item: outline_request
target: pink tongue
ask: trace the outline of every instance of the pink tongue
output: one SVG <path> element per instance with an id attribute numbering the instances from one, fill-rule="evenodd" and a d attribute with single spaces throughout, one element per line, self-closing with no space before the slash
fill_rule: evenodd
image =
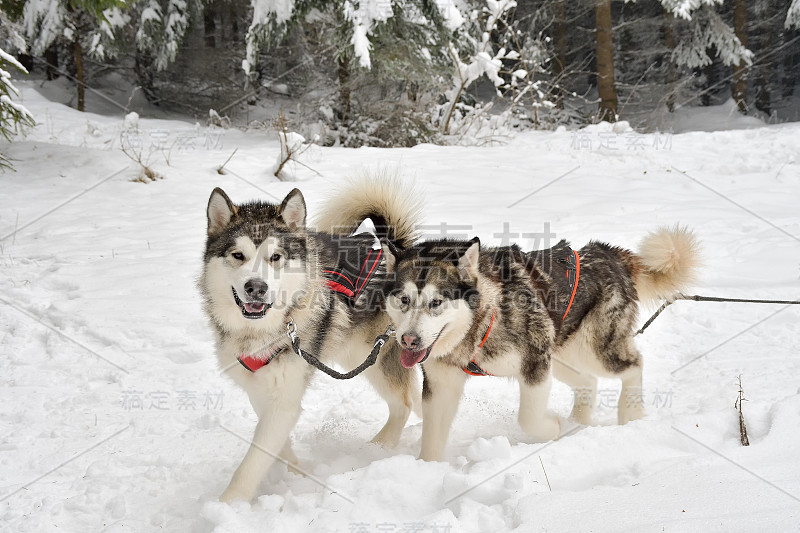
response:
<path id="1" fill-rule="evenodd" d="M 407 350 L 405 349 L 401 351 L 401 363 L 403 367 L 407 368 L 411 368 L 425 358 L 426 350 L 417 351 Z"/>
<path id="2" fill-rule="evenodd" d="M 264 308 L 266 304 L 260 303 L 246 303 L 244 304 L 245 310 L 249 313 L 257 313 L 261 312 Z"/>

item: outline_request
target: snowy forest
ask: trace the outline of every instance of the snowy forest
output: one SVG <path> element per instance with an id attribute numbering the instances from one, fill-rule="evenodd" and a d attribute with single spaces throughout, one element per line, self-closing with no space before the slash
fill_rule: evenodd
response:
<path id="1" fill-rule="evenodd" d="M 4 135 L 27 117 L 14 102 L 10 72 L 22 69 L 75 85 L 73 107 L 83 111 L 86 90 L 102 86 L 111 77 L 129 84 L 131 111 L 137 101 L 198 118 L 210 116 L 241 126 L 273 121 L 275 113 L 258 112 L 263 102 L 276 102 L 291 129 L 324 145 L 412 146 L 423 142 L 456 143 L 469 139 L 487 139 L 525 129 L 548 129 L 624 119 L 641 132 L 670 130 L 669 114 L 683 107 L 717 105 L 732 98 L 741 113 L 772 123 L 799 120 L 800 107 L 795 96 L 800 73 L 800 0 L 571 0 L 422 0 L 335 0 L 2 0 L 2 30 L 0 34 Z"/>
<path id="2" fill-rule="evenodd" d="M 0 532 L 400 533 L 667 532 L 797 531 L 800 520 L 800 89 L 800 0 L 0 0 Z M 625 394 L 620 374 L 572 376 L 533 398 L 508 371 L 454 369 L 452 420 L 442 460 L 422 460 L 423 427 L 445 417 L 422 408 L 402 417 L 363 376 L 341 381 L 307 367 L 298 349 L 332 360 L 348 349 L 314 350 L 325 329 L 353 326 L 331 338 L 365 339 L 364 351 L 335 366 L 348 373 L 378 344 L 359 326 L 376 323 L 381 334 L 393 318 L 328 317 L 316 328 L 302 324 L 303 308 L 282 322 L 286 306 L 261 305 L 296 350 L 240 348 L 266 359 L 258 375 L 240 359 L 223 365 L 207 288 L 197 281 L 213 277 L 235 319 L 251 322 L 232 282 L 213 263 L 238 265 L 237 279 L 251 278 L 259 267 L 211 255 L 211 226 L 265 201 L 272 220 L 303 204 L 312 229 L 336 197 L 356 198 L 347 184 L 362 175 L 391 177 L 408 188 L 386 196 L 423 204 L 413 217 L 420 243 L 445 237 L 492 250 L 513 244 L 532 258 L 566 240 L 576 260 L 573 285 L 570 258 L 548 261 L 577 302 L 594 302 L 599 287 L 625 286 L 624 294 L 608 289 L 609 307 L 572 307 L 595 324 L 628 315 L 648 236 L 666 227 L 696 235 L 702 261 L 691 287 L 664 300 L 642 302 L 630 341 L 643 360 L 640 394 Z M 258 421 L 273 410 L 295 421 L 284 447 L 295 459 L 273 464 L 250 501 L 220 501 L 240 462 L 259 446 L 254 436 L 288 427 Z M 512 315 L 532 302 L 529 289 L 507 282 L 510 306 L 486 303 L 488 322 L 472 323 L 478 365 L 495 364 L 487 351 L 541 326 Z M 562 429 L 557 438 L 532 436 L 522 423 L 525 409 L 545 404 Z M 292 407 L 257 407 L 234 373 L 256 380 L 265 398 L 295 397 Z M 339 238 L 316 234 L 292 239 L 306 254 L 310 275 L 320 276 L 322 254 L 307 245 Z M 586 328 L 559 353 L 593 353 L 591 338 L 613 346 L 618 341 Z M 605 243 L 630 266 L 597 267 L 600 255 L 582 252 L 586 243 Z M 375 444 L 388 420 L 401 419 L 395 447 Z M 303 268 L 291 269 L 287 284 L 322 288 Z M 385 365 L 402 332 L 397 330 L 371 372 Z M 271 246 L 275 235 L 259 221 L 251 230 Z M 620 419 L 629 402 L 644 409 L 642 419 Z M 256 249 L 245 227 L 224 233 Z M 328 283 L 320 302 L 344 295 Z M 538 261 L 507 270 L 538 273 Z M 417 396 L 423 401 L 419 360 Z"/>

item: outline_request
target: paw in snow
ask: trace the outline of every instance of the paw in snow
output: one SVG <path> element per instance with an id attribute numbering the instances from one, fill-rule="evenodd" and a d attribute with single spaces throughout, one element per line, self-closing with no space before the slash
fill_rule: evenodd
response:
<path id="1" fill-rule="evenodd" d="M 561 434 L 561 422 L 559 418 L 551 414 L 548 414 L 541 418 L 532 420 L 526 419 L 521 416 L 519 421 L 522 428 L 535 442 L 546 442 L 557 439 Z"/>
<path id="2" fill-rule="evenodd" d="M 219 498 L 220 502 L 231 504 L 235 502 L 244 502 L 249 504 L 252 495 L 242 490 L 238 487 L 229 486 L 223 493 Z"/>

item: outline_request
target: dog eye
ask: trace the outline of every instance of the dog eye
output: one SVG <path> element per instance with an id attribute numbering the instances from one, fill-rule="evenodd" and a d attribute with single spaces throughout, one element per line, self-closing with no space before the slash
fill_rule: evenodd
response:
<path id="1" fill-rule="evenodd" d="M 400 301 L 402 305 L 409 305 L 410 303 L 410 298 L 406 295 L 402 295 L 404 296 L 400 297 Z"/>
<path id="2" fill-rule="evenodd" d="M 244 261 L 245 257 L 243 253 L 239 252 L 234 252 L 230 255 L 235 259 L 240 261 Z"/>
<path id="3" fill-rule="evenodd" d="M 274 253 L 269 259 L 270 262 L 276 262 L 280 260 L 282 256 L 278 253 Z"/>
<path id="4" fill-rule="evenodd" d="M 434 309 L 440 307 L 442 304 L 443 303 L 441 299 L 435 299 L 431 301 L 429 305 L 431 309 Z"/>

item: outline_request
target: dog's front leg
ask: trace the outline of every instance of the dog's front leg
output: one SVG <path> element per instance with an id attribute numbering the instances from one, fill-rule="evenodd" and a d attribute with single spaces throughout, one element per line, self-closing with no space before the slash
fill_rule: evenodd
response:
<path id="1" fill-rule="evenodd" d="M 252 404 L 259 418 L 251 444 L 242 462 L 235 472 L 229 485 L 220 497 L 220 501 L 227 502 L 238 500 L 250 501 L 270 467 L 278 459 L 283 462 L 296 463 L 296 459 L 289 444 L 289 435 L 296 424 L 301 410 L 301 400 L 306 386 L 301 372 L 291 376 L 283 376 L 282 384 L 269 383 L 255 375 L 255 380 L 245 388 Z"/>
<path id="2" fill-rule="evenodd" d="M 539 362 L 537 371 L 532 370 L 534 363 L 530 363 L 528 372 L 524 372 L 519 382 L 520 390 L 520 404 L 518 420 L 522 429 L 537 442 L 545 442 L 556 439 L 561 435 L 561 424 L 559 418 L 547 411 L 549 395 L 552 383 L 551 371 L 549 365 Z"/>
<path id="3" fill-rule="evenodd" d="M 423 365 L 423 386 L 422 401 L 423 419 L 422 444 L 420 458 L 426 461 L 442 461 L 450 429 L 457 410 L 467 376 L 462 369 L 441 363 L 434 360 Z"/>

